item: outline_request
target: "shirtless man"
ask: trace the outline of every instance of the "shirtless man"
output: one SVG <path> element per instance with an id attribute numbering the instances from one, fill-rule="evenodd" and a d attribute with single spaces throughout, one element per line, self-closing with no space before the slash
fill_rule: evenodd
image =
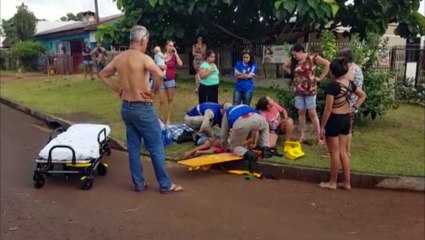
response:
<path id="1" fill-rule="evenodd" d="M 131 175 L 134 185 L 135 191 L 141 191 L 146 189 L 148 185 L 143 176 L 143 169 L 140 158 L 141 144 L 142 139 L 145 146 L 151 156 L 156 177 L 159 184 L 159 189 L 161 193 L 169 193 L 183 191 L 183 187 L 172 184 L 165 168 L 165 153 L 161 138 L 161 131 L 157 115 L 154 109 L 152 101 L 154 94 L 158 92 L 161 85 L 164 74 L 149 56 L 145 54 L 147 45 L 149 40 L 149 33 L 145 27 L 141 26 L 134 26 L 130 32 L 130 45 L 129 50 L 123 52 L 114 58 L 99 74 L 100 79 L 105 82 L 106 85 L 119 94 L 122 100 L 121 115 L 126 127 L 126 133 Z M 150 72 L 155 80 L 153 90 L 149 84 L 149 74 Z M 116 72 L 118 72 L 118 80 L 110 77 Z"/>

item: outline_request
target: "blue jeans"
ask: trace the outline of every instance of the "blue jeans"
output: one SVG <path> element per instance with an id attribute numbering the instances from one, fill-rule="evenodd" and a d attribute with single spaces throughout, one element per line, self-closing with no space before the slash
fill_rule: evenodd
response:
<path id="1" fill-rule="evenodd" d="M 234 92 L 233 99 L 233 105 L 238 105 L 242 103 L 248 105 L 250 105 L 253 95 L 253 91 L 239 91 L 235 90 Z"/>
<path id="2" fill-rule="evenodd" d="M 158 119 L 152 103 L 134 102 L 129 102 L 123 101 L 121 109 L 121 115 L 126 127 L 126 134 L 130 168 L 133 183 L 134 183 L 136 191 L 142 190 L 144 185 L 143 168 L 140 157 L 142 140 L 151 157 L 157 181 L 158 181 L 161 191 L 168 190 L 171 186 L 171 182 L 165 167 L 165 156 L 164 147 L 161 138 L 161 131 Z"/>

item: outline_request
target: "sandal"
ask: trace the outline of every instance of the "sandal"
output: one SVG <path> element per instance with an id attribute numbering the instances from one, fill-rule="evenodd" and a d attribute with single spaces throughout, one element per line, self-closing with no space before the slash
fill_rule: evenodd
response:
<path id="1" fill-rule="evenodd" d="M 337 190 L 337 186 L 335 185 L 333 185 L 328 182 L 321 182 L 318 186 L 321 188 L 333 190 Z"/>
<path id="2" fill-rule="evenodd" d="M 149 182 L 146 181 L 143 186 L 142 188 L 136 187 L 135 186 L 135 191 L 138 192 L 144 191 L 148 189 L 149 185 Z"/>
<path id="3" fill-rule="evenodd" d="M 331 156 L 329 152 L 328 153 L 324 153 L 320 155 L 320 157 L 325 158 L 331 158 Z"/>
<path id="4" fill-rule="evenodd" d="M 170 188 L 166 190 L 160 190 L 161 193 L 165 194 L 179 192 L 183 191 L 183 187 L 178 185 L 172 184 Z"/>
<path id="5" fill-rule="evenodd" d="M 342 182 L 338 182 L 340 183 L 337 183 L 337 187 L 339 187 L 343 189 L 348 191 L 351 190 L 351 185 L 346 185 L 346 184 Z"/>

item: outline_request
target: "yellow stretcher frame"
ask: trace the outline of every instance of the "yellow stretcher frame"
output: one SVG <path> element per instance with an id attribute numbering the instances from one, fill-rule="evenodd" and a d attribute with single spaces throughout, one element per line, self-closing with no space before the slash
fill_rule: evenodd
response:
<path id="1" fill-rule="evenodd" d="M 184 166 L 188 167 L 189 171 L 194 171 L 198 170 L 207 171 L 210 169 L 213 164 L 219 164 L 232 161 L 243 160 L 244 158 L 240 156 L 229 153 L 219 153 L 217 154 L 205 155 L 189 159 L 178 161 L 177 163 Z M 245 171 L 247 170 L 227 170 L 222 167 L 222 169 L 232 174 L 252 176 L 259 178 L 263 177 L 260 173 Z"/>

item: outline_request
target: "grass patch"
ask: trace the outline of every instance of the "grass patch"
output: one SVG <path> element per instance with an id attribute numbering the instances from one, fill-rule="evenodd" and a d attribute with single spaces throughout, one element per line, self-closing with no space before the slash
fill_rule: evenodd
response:
<path id="1" fill-rule="evenodd" d="M 353 171 L 362 172 L 416 176 L 425 176 L 424 127 L 425 110 L 422 106 L 402 105 L 397 109 L 392 110 L 382 118 L 375 120 L 359 121 L 354 130 L 352 165 Z M 93 121 L 99 122 L 99 118 L 112 127 L 112 137 L 125 142 L 125 130 L 120 114 L 120 100 L 98 80 L 92 81 L 73 76 L 72 78 L 65 78 L 61 77 L 42 80 L 18 80 L 3 82 L 0 89 L 1 96 L 11 99 L 19 103 L 49 114 L 60 116 L 72 116 L 78 119 L 78 114 L 93 116 Z M 182 122 L 187 109 L 196 104 L 198 99 L 194 92 L 193 79 L 178 79 L 175 99 L 175 107 L 171 120 L 176 123 Z M 293 165 L 323 168 L 329 168 L 329 160 L 318 156 L 325 150 L 317 146 L 304 146 L 306 156 L 300 160 L 292 161 L 275 157 L 268 161 Z M 193 143 L 174 144 L 166 149 L 167 155 L 174 158 L 181 157 L 184 152 L 194 147 Z M 219 86 L 219 102 L 231 102 L 234 84 L 224 82 Z M 277 90 L 271 89 L 257 88 L 254 95 L 253 102 L 254 104 L 260 96 L 266 95 L 275 96 Z"/>

